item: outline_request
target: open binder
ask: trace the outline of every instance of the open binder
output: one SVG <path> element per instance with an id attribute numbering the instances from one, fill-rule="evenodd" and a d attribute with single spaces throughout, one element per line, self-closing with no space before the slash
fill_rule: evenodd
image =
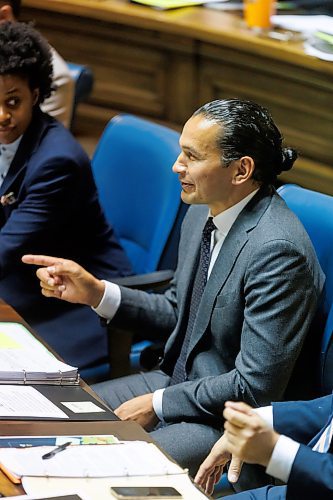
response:
<path id="1" fill-rule="evenodd" d="M 79 379 L 78 368 L 69 365 L 60 361 L 20 323 L 6 322 L 0 322 L 0 383 L 11 384 L 56 384 L 60 385 L 73 384 L 79 384 Z"/>
<path id="2" fill-rule="evenodd" d="M 26 493 L 40 498 L 42 493 L 58 495 L 71 492 L 76 493 L 85 500 L 107 500 L 119 497 L 113 493 L 115 487 L 173 488 L 181 494 L 181 498 L 185 500 L 202 500 L 207 497 L 195 486 L 188 475 L 188 471 L 183 469 L 167 457 L 155 444 L 142 441 L 124 441 L 110 444 L 69 445 L 49 459 L 41 458 L 54 449 L 54 446 L 38 446 L 31 448 L 0 448 L 0 467 L 11 480 L 17 482 L 21 481 Z M 64 440 L 68 442 L 69 438 L 64 436 Z"/>
<path id="3" fill-rule="evenodd" d="M 47 453 L 52 451 L 55 447 L 45 446 L 19 449 L 11 448 L 0 448 L 0 466 L 2 470 L 13 482 L 18 483 L 23 476 L 48 477 L 95 478 L 103 477 L 156 476 L 173 474 L 187 474 L 180 466 L 170 460 L 152 443 L 141 441 L 126 441 L 118 443 L 101 445 L 70 445 L 65 449 L 48 460 L 43 459 Z"/>

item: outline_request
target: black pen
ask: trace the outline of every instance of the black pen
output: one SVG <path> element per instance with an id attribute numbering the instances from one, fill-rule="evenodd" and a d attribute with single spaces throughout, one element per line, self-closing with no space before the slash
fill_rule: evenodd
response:
<path id="1" fill-rule="evenodd" d="M 71 442 L 67 442 L 57 447 L 51 451 L 47 453 L 42 456 L 42 459 L 49 459 L 56 455 L 58 453 L 64 450 L 70 445 L 73 443 Z"/>

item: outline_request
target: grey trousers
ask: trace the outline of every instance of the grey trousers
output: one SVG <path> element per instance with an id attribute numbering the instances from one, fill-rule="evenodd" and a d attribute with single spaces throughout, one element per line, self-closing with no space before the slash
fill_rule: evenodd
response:
<path id="1" fill-rule="evenodd" d="M 159 445 L 164 450 L 184 468 L 188 468 L 191 475 L 194 476 L 200 464 L 208 454 L 212 446 L 221 436 L 222 430 L 204 424 L 194 423 L 182 422 L 173 424 L 160 424 L 150 433 L 152 437 Z M 140 395 L 151 393 L 158 389 L 164 388 L 168 386 L 170 378 L 162 372 L 158 370 L 154 371 L 132 375 L 96 384 L 92 386 L 94 390 L 112 409 L 116 409 L 122 403 Z"/>

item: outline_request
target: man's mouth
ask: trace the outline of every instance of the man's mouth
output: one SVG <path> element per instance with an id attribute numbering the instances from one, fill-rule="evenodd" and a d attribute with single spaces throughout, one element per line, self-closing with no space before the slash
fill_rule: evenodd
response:
<path id="1" fill-rule="evenodd" d="M 194 186 L 193 184 L 185 182 L 181 182 L 182 189 L 185 191 L 193 190 Z"/>

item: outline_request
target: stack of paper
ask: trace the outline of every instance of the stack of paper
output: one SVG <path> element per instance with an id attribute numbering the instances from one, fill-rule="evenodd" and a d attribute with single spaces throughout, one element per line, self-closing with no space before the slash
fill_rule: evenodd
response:
<path id="1" fill-rule="evenodd" d="M 0 322 L 0 383 L 48 384 L 52 383 L 63 384 L 72 384 L 79 383 L 78 369 L 60 361 L 40 342 L 22 325 L 18 323 Z"/>
<path id="2" fill-rule="evenodd" d="M 304 34 L 307 38 L 304 43 L 304 49 L 307 54 L 311 55 L 323 60 L 329 61 L 333 61 L 333 17 L 324 15 L 311 15 L 307 16 L 299 15 L 281 15 L 277 16 L 273 16 L 272 20 L 275 26 L 290 30 L 299 31 Z"/>
<path id="3" fill-rule="evenodd" d="M 307 34 L 320 30 L 327 32 L 331 32 L 333 28 L 333 19 L 331 16 L 321 15 L 274 15 L 272 18 L 273 25 L 279 27 L 286 29 L 297 31 Z"/>

